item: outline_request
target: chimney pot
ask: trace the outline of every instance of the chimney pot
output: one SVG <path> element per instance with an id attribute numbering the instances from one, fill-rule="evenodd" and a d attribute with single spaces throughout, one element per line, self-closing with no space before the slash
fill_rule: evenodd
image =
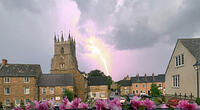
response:
<path id="1" fill-rule="evenodd" d="M 152 73 L 152 79 L 155 80 L 154 73 Z"/>
<path id="2" fill-rule="evenodd" d="M 2 64 L 5 65 L 7 64 L 7 59 L 2 59 Z"/>

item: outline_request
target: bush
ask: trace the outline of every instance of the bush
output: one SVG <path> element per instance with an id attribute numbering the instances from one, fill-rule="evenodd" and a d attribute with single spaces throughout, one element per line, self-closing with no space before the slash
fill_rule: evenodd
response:
<path id="1" fill-rule="evenodd" d="M 21 100 L 20 105 L 21 108 L 24 109 L 25 109 L 25 104 L 24 106 L 23 100 Z"/>
<path id="2" fill-rule="evenodd" d="M 199 106 L 200 104 L 200 98 L 196 98 L 196 102 Z"/>
<path id="3" fill-rule="evenodd" d="M 74 96 L 73 92 L 67 89 L 64 91 L 63 98 L 67 97 L 69 101 L 72 101 L 74 97 Z"/>
<path id="4" fill-rule="evenodd" d="M 161 96 L 161 91 L 159 90 L 157 85 L 156 84 L 152 84 L 151 87 L 151 96 L 153 97 L 157 97 Z"/>

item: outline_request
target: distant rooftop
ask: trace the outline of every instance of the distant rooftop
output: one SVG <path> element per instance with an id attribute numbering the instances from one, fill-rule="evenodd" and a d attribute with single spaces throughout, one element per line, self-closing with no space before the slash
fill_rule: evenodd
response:
<path id="1" fill-rule="evenodd" d="M 108 85 L 109 83 L 108 79 L 106 77 L 98 76 L 96 77 L 92 77 L 88 78 L 88 86 L 93 86 L 104 85 Z"/>

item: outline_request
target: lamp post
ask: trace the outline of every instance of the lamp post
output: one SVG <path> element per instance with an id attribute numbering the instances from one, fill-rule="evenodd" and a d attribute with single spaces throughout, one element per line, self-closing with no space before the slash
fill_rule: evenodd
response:
<path id="1" fill-rule="evenodd" d="M 193 66 L 194 68 L 197 72 L 197 98 L 199 98 L 199 71 L 197 70 L 200 70 L 200 61 L 198 59 L 195 64 Z"/>

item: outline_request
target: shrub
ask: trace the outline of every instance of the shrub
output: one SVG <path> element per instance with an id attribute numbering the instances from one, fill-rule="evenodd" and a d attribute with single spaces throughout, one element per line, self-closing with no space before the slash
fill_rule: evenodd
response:
<path id="1" fill-rule="evenodd" d="M 200 104 L 200 98 L 196 98 L 196 102 L 199 106 Z"/>
<path id="2" fill-rule="evenodd" d="M 157 97 L 161 96 L 161 91 L 159 90 L 157 85 L 156 84 L 152 84 L 151 87 L 151 96 L 153 97 Z"/>
<path id="3" fill-rule="evenodd" d="M 67 89 L 64 91 L 63 98 L 67 97 L 69 101 L 72 101 L 74 97 L 74 96 L 73 92 Z"/>

